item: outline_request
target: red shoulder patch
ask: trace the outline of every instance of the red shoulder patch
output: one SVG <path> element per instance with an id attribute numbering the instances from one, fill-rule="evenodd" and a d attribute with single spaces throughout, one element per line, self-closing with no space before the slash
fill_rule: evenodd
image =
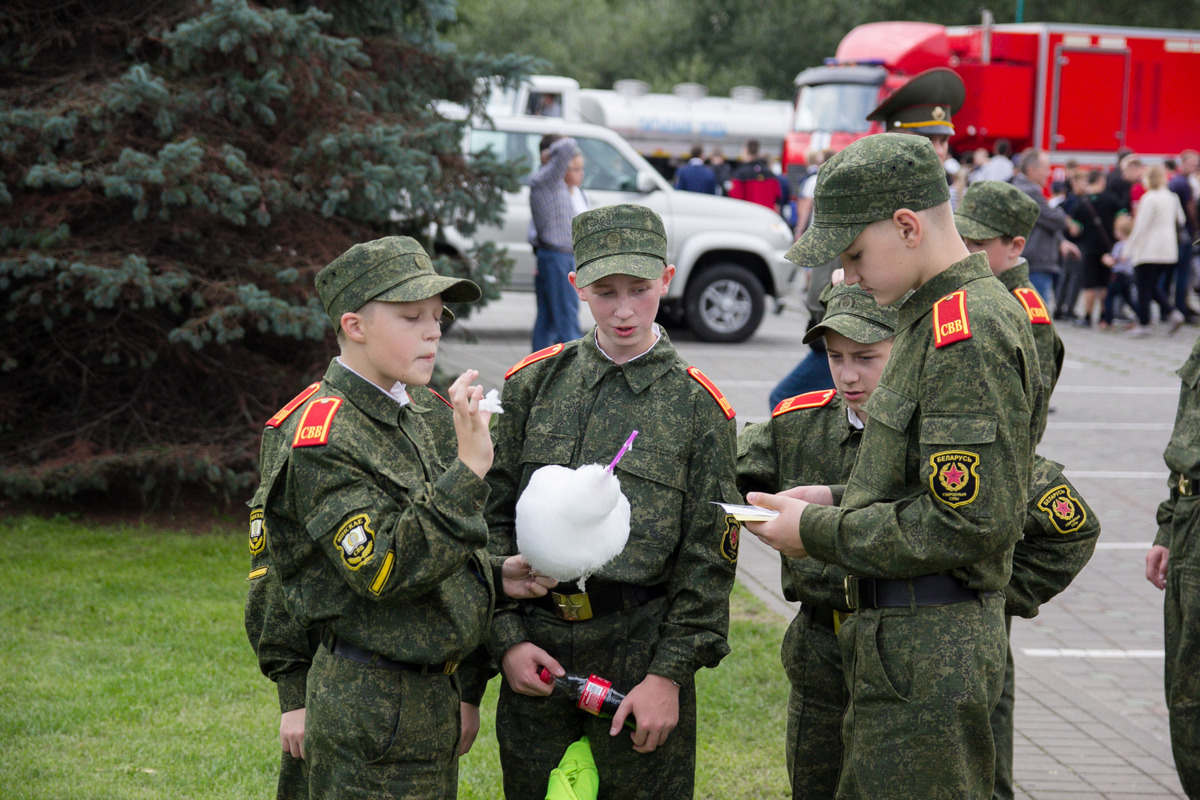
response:
<path id="1" fill-rule="evenodd" d="M 278 428 L 291 414 L 320 389 L 321 383 L 319 381 L 310 385 L 290 401 L 282 408 L 269 420 L 265 423 L 267 427 Z"/>
<path id="2" fill-rule="evenodd" d="M 776 406 L 772 413 L 772 417 L 777 417 L 786 413 L 800 409 L 814 408 L 826 406 L 836 397 L 836 389 L 828 389 L 810 392 L 785 399 Z"/>
<path id="3" fill-rule="evenodd" d="M 426 387 L 428 391 L 432 394 L 438 399 L 442 401 L 447 407 L 453 408 L 452 404 L 441 395 L 430 387 Z"/>
<path id="4" fill-rule="evenodd" d="M 1040 295 L 1033 288 L 1015 288 L 1013 293 L 1025 309 L 1032 324 L 1052 324 L 1051 318 Z"/>
<path id="5" fill-rule="evenodd" d="M 565 344 L 559 343 L 530 354 L 509 369 L 503 378 L 506 380 L 514 374 L 524 368 L 539 361 L 558 355 L 564 348 Z"/>
<path id="6" fill-rule="evenodd" d="M 936 302 L 933 308 L 933 318 L 935 347 L 939 348 L 972 337 L 969 321 L 965 305 L 966 301 L 966 291 L 958 290 Z"/>
<path id="7" fill-rule="evenodd" d="M 716 400 L 722 411 L 727 419 L 733 419 L 736 413 L 729 402 L 715 384 L 696 367 L 689 367 L 686 372 L 700 384 Z"/>
<path id="8" fill-rule="evenodd" d="M 292 447 L 318 446 L 327 444 L 333 419 L 342 402 L 341 398 L 327 397 L 314 401 L 306 408 L 297 428 Z"/>

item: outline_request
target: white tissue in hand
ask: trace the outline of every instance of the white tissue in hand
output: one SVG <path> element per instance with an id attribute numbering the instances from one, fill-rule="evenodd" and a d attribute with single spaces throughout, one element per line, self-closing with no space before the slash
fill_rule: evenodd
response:
<path id="1" fill-rule="evenodd" d="M 516 536 L 519 551 L 538 573 L 563 581 L 586 578 L 616 556 L 625 547 L 630 531 L 630 504 L 622 492 L 617 477 L 600 465 L 587 465 L 574 469 L 549 464 L 535 471 L 516 505 Z"/>
<path id="2" fill-rule="evenodd" d="M 501 405 L 499 391 L 496 389 L 491 389 L 479 402 L 478 406 L 479 410 L 502 414 L 504 413 Z"/>

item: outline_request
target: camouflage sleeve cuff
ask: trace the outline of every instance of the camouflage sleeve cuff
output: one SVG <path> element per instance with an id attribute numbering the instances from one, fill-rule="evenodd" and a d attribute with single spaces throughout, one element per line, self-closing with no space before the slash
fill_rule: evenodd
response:
<path id="1" fill-rule="evenodd" d="M 681 684 L 694 678 L 695 669 L 691 652 L 691 648 L 680 642 L 674 642 L 668 638 L 659 642 L 654 658 L 648 670 L 649 673 L 668 678 L 676 683 Z"/>
<path id="2" fill-rule="evenodd" d="M 306 687 L 307 669 L 282 674 L 277 680 L 276 685 L 281 713 L 286 713 L 306 706 Z"/>
<path id="3" fill-rule="evenodd" d="M 505 653 L 514 646 L 528 639 L 523 622 L 518 613 L 514 611 L 496 613 L 491 622 L 489 648 L 498 663 Z"/>
<path id="4" fill-rule="evenodd" d="M 844 484 L 840 485 L 831 485 L 829 486 L 832 496 L 834 506 L 840 506 L 846 490 L 846 486 Z"/>
<path id="5" fill-rule="evenodd" d="M 834 506 L 809 505 L 804 510 L 799 521 L 799 533 L 801 541 L 809 556 L 827 563 L 836 563 L 836 535 L 840 509 Z"/>
<path id="6" fill-rule="evenodd" d="M 1169 526 L 1163 525 L 1160 526 L 1152 544 L 1155 546 L 1170 547 L 1170 530 Z"/>
<path id="7" fill-rule="evenodd" d="M 449 516 L 462 519 L 481 516 L 490 491 L 489 485 L 460 460 L 456 458 L 452 465 L 434 484 L 438 499 L 438 506 Z M 455 527 L 456 531 L 464 532 L 478 530 L 477 526 L 463 525 Z M 479 545 L 486 545 L 486 536 Z M 473 542 L 478 537 L 469 537 Z"/>

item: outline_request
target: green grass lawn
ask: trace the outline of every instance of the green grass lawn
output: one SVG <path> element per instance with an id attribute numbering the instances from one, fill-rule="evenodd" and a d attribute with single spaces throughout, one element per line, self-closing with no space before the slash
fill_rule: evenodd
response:
<path id="1" fill-rule="evenodd" d="M 18 516 L 0 520 L 0 753 L 0 797 L 10 800 L 141 798 L 272 798 L 278 759 L 278 714 L 273 686 L 259 673 L 241 625 L 248 557 L 242 529 L 198 534 L 145 527 L 99 526 Z M 732 652 L 717 670 L 703 670 L 698 677 L 700 711 L 697 798 L 772 798 L 788 796 L 782 749 L 788 687 L 777 658 L 785 623 L 739 586 L 733 595 Z M 460 797 L 492 800 L 501 796 L 492 717 L 496 694 L 494 681 L 484 702 L 482 733 L 460 768 Z"/>

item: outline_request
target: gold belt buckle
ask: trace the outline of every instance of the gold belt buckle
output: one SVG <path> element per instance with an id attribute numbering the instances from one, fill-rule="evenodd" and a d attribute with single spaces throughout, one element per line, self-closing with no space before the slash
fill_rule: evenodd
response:
<path id="1" fill-rule="evenodd" d="M 454 673 L 461 662 L 456 660 L 448 660 L 445 664 L 443 670 L 443 674 L 450 675 Z"/>
<path id="2" fill-rule="evenodd" d="M 551 596 L 562 619 L 569 621 L 583 621 L 591 619 L 593 614 L 588 593 L 566 594 L 552 592 Z"/>
<path id="3" fill-rule="evenodd" d="M 1177 483 L 1178 489 L 1181 495 L 1188 496 L 1192 495 L 1192 487 L 1190 479 L 1187 475 L 1180 474 Z"/>
<path id="4" fill-rule="evenodd" d="M 853 582 L 855 579 L 853 576 L 845 575 L 843 584 L 845 601 L 849 610 L 853 611 L 857 609 L 857 596 L 856 587 Z"/>

